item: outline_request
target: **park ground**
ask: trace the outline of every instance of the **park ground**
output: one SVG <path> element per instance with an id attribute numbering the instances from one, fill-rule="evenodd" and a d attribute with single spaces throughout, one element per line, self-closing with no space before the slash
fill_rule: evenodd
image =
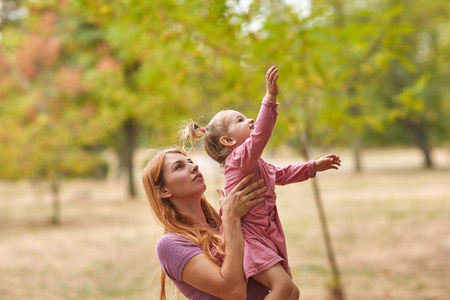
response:
<path id="1" fill-rule="evenodd" d="M 62 226 L 50 226 L 50 196 L 42 186 L 25 182 L 12 183 L 0 182 L 0 299 L 28 300 L 91 299 L 158 299 L 160 271 L 155 252 L 155 245 L 162 232 L 152 216 L 141 185 L 138 171 L 139 197 L 131 201 L 126 195 L 126 185 L 122 180 L 114 178 L 102 181 L 73 180 L 65 183 L 62 190 Z M 329 226 L 347 300 L 447 300 L 450 294 L 450 149 L 436 149 L 433 155 L 436 166 L 433 170 L 423 170 L 420 152 L 414 149 L 365 150 L 363 160 L 364 172 L 354 173 L 351 154 L 348 150 L 337 151 L 343 160 L 342 170 L 320 173 L 317 178 L 328 219 Z M 310 182 L 305 182 L 277 188 L 279 212 L 285 231 L 293 277 L 301 292 L 301 300 L 328 300 L 327 289 L 331 277 Z M 196 154 L 192 155 L 204 173 L 208 187 L 206 194 L 211 203 L 217 207 L 217 189 L 224 183 L 219 170 L 209 159 Z M 303 161 L 288 152 L 275 152 L 265 158 L 273 163 L 279 165 Z M 318 151 L 317 157 L 328 153 Z"/>

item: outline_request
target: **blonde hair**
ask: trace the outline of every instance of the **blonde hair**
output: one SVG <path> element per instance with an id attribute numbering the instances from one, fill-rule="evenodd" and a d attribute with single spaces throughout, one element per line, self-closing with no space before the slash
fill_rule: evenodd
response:
<path id="1" fill-rule="evenodd" d="M 209 204 L 204 195 L 201 198 L 201 207 L 208 223 L 211 228 L 197 226 L 194 221 L 188 215 L 177 210 L 170 200 L 161 198 L 157 188 L 165 186 L 163 168 L 167 153 L 178 153 L 186 156 L 182 149 L 174 148 L 158 152 L 148 163 L 144 169 L 142 177 L 145 190 L 154 215 L 159 224 L 163 227 L 165 233 L 175 233 L 187 237 L 194 243 L 200 246 L 203 252 L 213 261 L 218 261 L 211 253 L 212 246 L 222 255 L 224 254 L 223 249 L 224 242 L 221 236 L 215 233 L 212 229 L 220 230 L 221 220 L 216 210 Z M 161 270 L 161 287 L 160 300 L 166 300 L 165 289 L 166 274 Z"/>
<path id="2" fill-rule="evenodd" d="M 179 133 L 180 137 L 180 143 L 184 151 L 189 152 L 194 146 L 196 140 L 203 138 L 203 144 L 208 155 L 214 160 L 220 164 L 223 165 L 226 159 L 233 149 L 232 148 L 223 146 L 220 142 L 220 138 L 228 134 L 228 129 L 224 121 L 224 114 L 229 110 L 222 110 L 216 114 L 205 128 L 200 127 L 196 122 L 192 121 L 180 129 Z"/>

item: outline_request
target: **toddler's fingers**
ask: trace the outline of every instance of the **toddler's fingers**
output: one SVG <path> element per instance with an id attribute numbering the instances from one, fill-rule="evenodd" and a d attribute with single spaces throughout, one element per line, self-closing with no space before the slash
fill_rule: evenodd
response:
<path id="1" fill-rule="evenodd" d="M 273 73 L 278 71 L 276 67 L 277 66 L 273 66 L 269 68 L 266 74 L 268 76 L 272 75 Z"/>
<path id="2" fill-rule="evenodd" d="M 273 80 L 273 82 L 276 82 L 279 77 L 278 73 L 277 75 L 276 73 Z"/>
<path id="3" fill-rule="evenodd" d="M 275 66 L 274 66 L 273 66 L 269 68 L 266 73 L 266 78 L 268 78 L 271 73 L 274 67 L 275 69 Z"/>
<path id="4" fill-rule="evenodd" d="M 277 71 L 275 68 L 275 71 L 270 74 L 268 80 L 269 83 L 272 84 L 275 82 L 278 77 Z"/>

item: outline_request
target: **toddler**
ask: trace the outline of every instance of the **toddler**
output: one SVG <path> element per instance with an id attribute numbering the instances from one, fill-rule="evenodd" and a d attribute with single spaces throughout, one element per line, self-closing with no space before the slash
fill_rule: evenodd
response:
<path id="1" fill-rule="evenodd" d="M 215 115 L 205 129 L 194 122 L 188 125 L 181 133 L 181 140 L 185 147 L 189 144 L 193 146 L 195 140 L 204 137 L 204 144 L 207 154 L 224 167 L 225 179 L 225 190 L 227 194 L 248 174 L 253 172 L 254 176 L 249 184 L 263 178 L 268 190 L 262 195 L 267 199 L 252 208 L 241 220 L 244 239 L 244 258 L 243 265 L 246 278 L 252 277 L 267 287 L 271 291 L 265 299 L 299 299 L 299 291 L 292 280 L 288 260 L 285 238 L 277 210 L 276 203 L 275 185 L 283 185 L 302 181 L 315 177 L 316 172 L 331 169 L 338 169 L 341 161 L 337 155 L 329 154 L 317 160 L 301 164 L 295 164 L 279 167 L 272 165 L 261 158 L 262 153 L 272 134 L 278 113 L 276 99 L 278 92 L 277 82 L 278 76 L 278 69 L 273 65 L 266 73 L 266 94 L 263 100 L 256 122 L 252 119 L 247 119 L 242 113 L 232 110 L 223 110 Z"/>

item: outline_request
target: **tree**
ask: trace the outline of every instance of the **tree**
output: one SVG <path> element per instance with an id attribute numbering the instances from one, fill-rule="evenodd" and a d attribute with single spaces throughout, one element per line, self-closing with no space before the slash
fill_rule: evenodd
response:
<path id="1" fill-rule="evenodd" d="M 379 98 L 383 108 L 386 112 L 382 121 L 391 126 L 400 125 L 405 131 L 410 133 L 414 142 L 423 154 L 425 167 L 430 169 L 433 165 L 431 153 L 432 147 L 448 129 L 448 110 L 446 110 L 446 102 L 449 89 L 446 83 L 449 77 L 448 66 L 449 58 L 446 50 L 450 44 L 443 26 L 448 23 L 447 16 L 450 11 L 449 1 L 416 1 L 412 2 L 400 1 L 381 1 L 381 6 L 388 8 L 398 4 L 399 14 L 393 19 L 392 28 L 409 26 L 410 30 L 406 31 L 394 41 L 387 46 L 395 52 L 401 50 L 402 54 L 393 56 L 388 60 L 388 66 L 385 71 L 378 74 L 376 84 L 372 89 L 367 89 L 369 96 Z M 383 89 L 376 88 L 382 85 Z"/>
<path id="2" fill-rule="evenodd" d="M 9 179 L 22 179 L 26 178 L 43 180 L 49 184 L 52 194 L 52 224 L 59 224 L 61 220 L 60 188 L 63 178 L 90 173 L 99 161 L 99 154 L 93 151 L 96 138 L 102 134 L 91 120 L 96 109 L 83 101 L 84 87 L 81 83 L 81 70 L 74 66 L 58 31 L 62 29 L 57 24 L 59 5 L 34 3 L 27 6 L 29 17 L 25 18 L 19 26 L 11 26 L 4 30 L 2 44 L 4 50 L 2 54 L 3 67 L 1 89 L 3 106 L 0 112 L 3 124 L 0 136 L 3 142 L 0 151 L 2 162 L 1 177 Z"/>
<path id="3" fill-rule="evenodd" d="M 133 198 L 136 194 L 133 173 L 133 159 L 135 150 L 140 140 L 140 130 L 150 135 L 144 138 L 155 146 L 175 140 L 174 124 L 180 120 L 198 115 L 199 109 L 217 108 L 218 99 L 225 99 L 225 103 L 232 101 L 232 97 L 222 95 L 229 95 L 228 87 L 236 84 L 236 80 L 231 80 L 240 67 L 239 63 L 229 61 L 235 58 L 238 62 L 241 57 L 238 53 L 239 37 L 236 32 L 240 27 L 229 23 L 229 8 L 226 1 L 216 1 L 190 2 L 170 1 L 152 2 L 135 0 L 118 2 L 102 1 L 78 1 L 72 4 L 70 12 L 85 17 L 81 25 L 90 27 L 102 34 L 95 43 L 98 50 L 94 55 L 96 63 L 94 68 L 87 68 L 84 77 L 91 87 L 90 95 L 98 105 L 100 117 L 107 123 L 113 147 L 118 150 L 128 170 L 129 193 Z"/>

